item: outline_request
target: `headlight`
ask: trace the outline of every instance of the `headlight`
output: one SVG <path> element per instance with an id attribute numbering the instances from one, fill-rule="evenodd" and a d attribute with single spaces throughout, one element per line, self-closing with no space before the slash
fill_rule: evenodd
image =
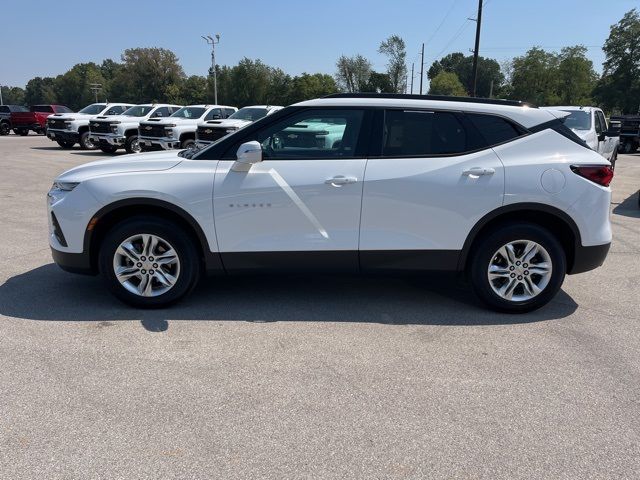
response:
<path id="1" fill-rule="evenodd" d="M 173 136 L 173 130 L 171 129 L 165 129 L 165 134 L 168 138 L 169 137 Z"/>
<path id="2" fill-rule="evenodd" d="M 234 132 L 238 130 L 238 127 L 231 127 L 226 129 L 226 133 L 230 133 Z"/>
<path id="3" fill-rule="evenodd" d="M 116 125 L 111 125 L 111 129 L 112 133 L 117 134 L 118 132 L 118 126 Z"/>
<path id="4" fill-rule="evenodd" d="M 72 124 L 69 122 L 65 122 L 65 127 L 67 130 L 71 130 L 72 128 Z"/>
<path id="5" fill-rule="evenodd" d="M 79 182 L 67 182 L 55 181 L 53 184 L 52 189 L 55 189 L 65 191 L 72 191 L 78 184 L 79 186 Z"/>

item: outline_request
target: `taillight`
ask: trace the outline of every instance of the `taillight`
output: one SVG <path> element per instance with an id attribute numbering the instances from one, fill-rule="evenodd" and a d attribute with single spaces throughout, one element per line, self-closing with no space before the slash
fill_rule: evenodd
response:
<path id="1" fill-rule="evenodd" d="M 602 165 L 594 166 L 571 165 L 571 170 L 578 175 L 591 181 L 597 184 L 605 187 L 609 186 L 614 176 L 614 172 L 611 166 Z"/>

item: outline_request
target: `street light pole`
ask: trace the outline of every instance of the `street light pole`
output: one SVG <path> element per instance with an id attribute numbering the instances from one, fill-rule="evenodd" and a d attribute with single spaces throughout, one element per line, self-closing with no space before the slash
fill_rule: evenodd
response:
<path id="1" fill-rule="evenodd" d="M 201 36 L 207 43 L 207 44 L 211 45 L 211 63 L 212 61 L 211 70 L 212 75 L 213 73 L 214 85 L 214 102 L 217 106 L 218 102 L 217 91 L 217 77 L 215 57 L 215 45 L 219 43 L 220 35 L 216 33 L 215 39 L 209 35 L 205 36 Z"/>

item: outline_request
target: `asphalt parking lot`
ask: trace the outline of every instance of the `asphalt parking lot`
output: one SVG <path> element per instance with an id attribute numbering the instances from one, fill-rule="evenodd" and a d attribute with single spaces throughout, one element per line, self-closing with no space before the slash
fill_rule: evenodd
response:
<path id="1" fill-rule="evenodd" d="M 45 196 L 55 175 L 74 165 L 107 157 L 102 152 L 64 151 L 42 136 L 0 136 L 0 477 L 8 479 L 341 478 L 631 479 L 640 477 L 640 214 L 636 201 L 640 182 L 640 154 L 619 156 L 613 187 L 614 243 L 603 268 L 566 279 L 562 292 L 544 309 L 522 316 L 500 315 L 481 309 L 463 286 L 450 279 L 373 279 L 314 277 L 208 279 L 185 302 L 165 311 L 140 311 L 123 306 L 108 294 L 98 278 L 70 275 L 52 264 L 47 239 Z"/>

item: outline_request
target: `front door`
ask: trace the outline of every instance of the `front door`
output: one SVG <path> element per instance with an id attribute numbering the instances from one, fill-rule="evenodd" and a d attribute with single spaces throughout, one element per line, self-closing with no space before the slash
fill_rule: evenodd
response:
<path id="1" fill-rule="evenodd" d="M 248 172 L 232 171 L 233 159 L 221 160 L 217 167 L 214 184 L 214 218 L 221 257 L 227 271 L 271 268 L 279 270 L 339 269 L 345 271 L 358 271 L 358 239 L 365 161 L 366 142 L 361 133 L 370 113 L 356 109 L 309 109 L 294 114 L 243 138 L 242 142 L 256 140 L 262 145 L 263 161 L 252 166 Z"/>

